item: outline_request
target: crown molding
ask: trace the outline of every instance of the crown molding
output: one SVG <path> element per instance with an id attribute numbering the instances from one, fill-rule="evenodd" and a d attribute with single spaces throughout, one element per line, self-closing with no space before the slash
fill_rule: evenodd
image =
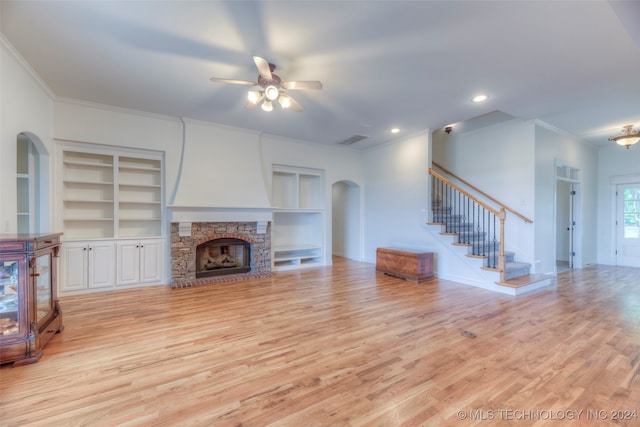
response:
<path id="1" fill-rule="evenodd" d="M 76 105 L 108 111 L 119 113 L 128 114 L 169 121 L 180 122 L 180 118 L 173 116 L 165 115 L 127 108 L 98 103 L 70 98 L 60 97 L 56 96 L 54 101 L 58 103 Z"/>
<path id="2" fill-rule="evenodd" d="M 17 61 L 36 83 L 53 101 L 57 98 L 55 94 L 33 68 L 11 43 L 6 38 L 4 34 L 0 33 L 0 41 L 2 45 Z"/>
<path id="3" fill-rule="evenodd" d="M 597 149 L 602 148 L 588 140 L 570 132 L 561 129 L 554 126 L 540 119 L 536 118 L 528 121 L 529 122 L 546 129 L 565 137 L 569 138 L 584 144 L 592 148 Z"/>

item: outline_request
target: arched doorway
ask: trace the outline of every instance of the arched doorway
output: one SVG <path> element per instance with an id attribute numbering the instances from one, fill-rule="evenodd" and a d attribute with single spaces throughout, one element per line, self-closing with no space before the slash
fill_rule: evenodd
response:
<path id="1" fill-rule="evenodd" d="M 333 255 L 341 256 L 347 258 L 360 261 L 362 260 L 361 206 L 360 199 L 361 195 L 360 186 L 350 181 L 340 181 L 332 184 L 332 251 Z"/>

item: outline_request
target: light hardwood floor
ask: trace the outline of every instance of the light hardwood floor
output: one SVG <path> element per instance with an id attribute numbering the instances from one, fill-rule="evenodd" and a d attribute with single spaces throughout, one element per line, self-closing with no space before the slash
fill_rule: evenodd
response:
<path id="1" fill-rule="evenodd" d="M 511 297 L 446 281 L 436 281 L 419 285 L 376 273 L 374 265 L 336 258 L 334 266 L 274 274 L 273 278 L 181 289 L 157 287 L 61 298 L 65 330 L 51 340 L 40 363 L 19 367 L 0 367 L 0 426 L 338 426 L 615 425 L 638 426 L 640 406 L 640 269 L 599 266 L 560 274 L 555 288 L 530 295 Z M 614 416 L 632 419 L 612 422 Z"/>

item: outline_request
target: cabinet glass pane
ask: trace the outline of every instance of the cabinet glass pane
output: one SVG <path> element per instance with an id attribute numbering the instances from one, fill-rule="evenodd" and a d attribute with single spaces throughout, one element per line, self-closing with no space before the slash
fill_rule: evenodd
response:
<path id="1" fill-rule="evenodd" d="M 19 264 L 17 260 L 6 261 L 0 262 L 0 335 L 5 336 L 19 333 L 19 304 L 20 306 L 18 287 Z"/>
<path id="2" fill-rule="evenodd" d="M 36 303 L 37 321 L 39 322 L 47 316 L 51 310 L 52 304 L 51 273 L 51 258 L 49 254 L 36 258 L 35 272 L 36 276 Z"/>

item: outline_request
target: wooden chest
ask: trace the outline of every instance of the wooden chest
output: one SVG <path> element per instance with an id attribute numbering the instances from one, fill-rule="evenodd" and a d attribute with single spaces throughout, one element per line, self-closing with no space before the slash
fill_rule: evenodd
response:
<path id="1" fill-rule="evenodd" d="M 414 282 L 419 283 L 433 279 L 434 275 L 433 268 L 433 252 L 426 252 L 421 250 L 406 248 L 377 248 L 376 257 L 376 270 L 382 273 Z"/>

